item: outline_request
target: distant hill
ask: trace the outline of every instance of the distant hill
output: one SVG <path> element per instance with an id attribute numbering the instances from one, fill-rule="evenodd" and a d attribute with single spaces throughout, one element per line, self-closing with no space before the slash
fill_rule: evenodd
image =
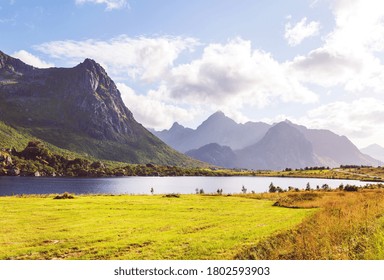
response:
<path id="1" fill-rule="evenodd" d="M 204 146 L 198 149 L 191 150 L 185 153 L 191 157 L 208 163 L 217 166 L 231 168 L 236 167 L 235 162 L 236 164 L 236 155 L 230 147 L 226 146 L 222 146 L 216 143 L 212 143 Z"/>
<path id="2" fill-rule="evenodd" d="M 153 163 L 174 165 L 197 164 L 188 157 L 177 152 L 165 144 L 151 133 L 135 120 L 131 112 L 123 103 L 120 93 L 115 84 L 100 65 L 89 58 L 73 68 L 60 68 L 38 69 L 0 52 L 0 143 L 7 147 L 13 145 L 17 138 L 22 139 L 25 145 L 28 138 L 32 137 L 61 148 L 97 158 L 132 163 Z"/>
<path id="3" fill-rule="evenodd" d="M 336 167 L 340 165 L 356 164 L 357 165 L 370 165 L 377 166 L 378 160 L 364 154 L 345 136 L 340 136 L 329 130 L 321 129 L 309 129 L 303 126 L 292 124 L 294 123 L 288 122 L 293 126 L 300 130 L 304 135 L 312 144 L 314 153 L 315 153 L 320 164 L 324 166 L 329 166 Z"/>
<path id="4" fill-rule="evenodd" d="M 255 144 L 241 150 L 237 151 L 237 159 L 236 166 L 251 169 L 269 169 L 280 170 L 286 168 L 302 168 L 308 166 L 315 166 L 319 164 L 313 152 L 312 145 L 299 130 L 285 122 L 281 122 L 271 127 L 263 138 Z"/>
<path id="5" fill-rule="evenodd" d="M 169 145 L 181 151 L 187 150 L 187 154 L 199 160 L 226 167 L 231 167 L 255 169 L 272 169 L 299 168 L 319 166 L 337 167 L 341 165 L 369 165 L 376 166 L 381 164 L 377 159 L 362 153 L 347 137 L 338 135 L 328 130 L 310 129 L 293 123 L 288 120 L 274 125 L 250 122 L 245 124 L 238 124 L 219 111 L 213 114 L 196 129 L 186 128 L 176 123 L 170 129 L 155 133 Z"/>
<path id="6" fill-rule="evenodd" d="M 168 130 L 164 130 L 159 132 L 153 131 L 153 133 L 169 145 L 178 151 L 185 152 L 193 149 L 197 149 L 205 145 L 212 143 L 216 143 L 222 146 L 228 146 L 232 149 L 240 149 L 255 143 L 262 138 L 271 126 L 268 124 L 260 122 L 250 122 L 243 124 L 239 124 L 225 115 L 223 112 L 219 111 L 212 115 L 199 126 L 195 129 L 186 128 L 176 123 Z"/>
<path id="7" fill-rule="evenodd" d="M 165 130 L 161 131 L 150 130 L 153 134 L 160 138 L 163 141 L 168 144 L 168 145 L 181 152 L 185 152 L 188 148 L 187 142 L 192 141 L 189 139 L 193 138 L 193 134 L 194 130 L 189 128 L 185 128 L 185 127 L 176 122 L 175 122 L 169 130 Z"/>
<path id="8" fill-rule="evenodd" d="M 384 162 L 384 148 L 381 146 L 377 144 L 373 144 L 360 150 L 361 152 L 370 156 L 381 161 L 382 162 Z"/>

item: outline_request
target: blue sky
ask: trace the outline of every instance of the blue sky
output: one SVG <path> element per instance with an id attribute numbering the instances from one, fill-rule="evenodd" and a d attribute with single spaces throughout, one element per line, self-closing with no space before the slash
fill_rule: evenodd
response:
<path id="1" fill-rule="evenodd" d="M 379 0 L 206 0 L 183 1 L 173 0 L 66 0 L 60 1 L 38 0 L 0 0 L 0 50 L 37 67 L 73 67 L 88 57 L 94 59 L 103 66 L 116 83 L 128 108 L 134 113 L 135 118 L 146 126 L 158 129 L 169 128 L 175 120 L 188 127 L 195 127 L 215 111 L 222 110 L 225 114 L 239 122 L 260 121 L 271 123 L 287 119 L 311 128 L 325 128 L 348 137 L 361 148 L 376 142 L 384 147 L 384 66 L 383 62 L 384 46 L 384 3 Z"/>

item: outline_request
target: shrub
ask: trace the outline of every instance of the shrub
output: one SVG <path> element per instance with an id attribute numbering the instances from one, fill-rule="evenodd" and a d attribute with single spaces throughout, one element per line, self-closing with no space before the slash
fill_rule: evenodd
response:
<path id="1" fill-rule="evenodd" d="M 270 193 L 274 193 L 278 190 L 277 189 L 271 181 L 271 184 L 269 186 L 269 191 Z"/>
<path id="2" fill-rule="evenodd" d="M 173 193 L 171 194 L 167 194 L 162 197 L 173 198 L 180 198 L 180 195 L 178 194 Z"/>
<path id="3" fill-rule="evenodd" d="M 74 199 L 74 196 L 73 195 L 68 193 L 69 192 L 66 192 L 60 195 L 55 196 L 54 199 Z"/>
<path id="4" fill-rule="evenodd" d="M 347 185 L 344 187 L 344 191 L 353 192 L 359 191 L 358 190 L 359 188 L 357 186 L 351 185 Z"/>

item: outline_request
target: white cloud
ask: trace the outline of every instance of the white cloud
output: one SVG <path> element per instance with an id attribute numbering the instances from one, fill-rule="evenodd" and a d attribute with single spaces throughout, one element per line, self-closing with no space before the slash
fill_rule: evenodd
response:
<path id="1" fill-rule="evenodd" d="M 176 120 L 179 122 L 187 122 L 192 120 L 197 114 L 197 110 L 189 108 L 190 109 L 184 109 L 172 104 L 169 104 L 159 99 L 157 95 L 151 92 L 147 95 L 140 95 L 135 93 L 135 91 L 124 83 L 118 83 L 117 86 L 122 96 L 122 98 L 125 104 L 132 112 L 135 118 L 146 127 L 160 130 L 161 129 L 170 127 Z"/>
<path id="2" fill-rule="evenodd" d="M 250 41 L 239 39 L 229 41 L 226 45 L 218 44 L 211 44 L 205 47 L 202 57 L 193 61 L 188 64 L 184 64 L 174 67 L 169 76 L 165 79 L 163 84 L 166 88 L 170 97 L 174 99 L 195 104 L 207 104 L 212 103 L 223 106 L 236 104 L 239 108 L 245 104 L 263 107 L 275 100 L 286 102 L 308 103 L 317 101 L 317 95 L 299 83 L 293 75 L 289 75 L 284 64 L 281 64 L 274 60 L 270 54 L 259 50 L 252 50 Z"/>
<path id="3" fill-rule="evenodd" d="M 312 22 L 307 23 L 307 19 L 305 16 L 304 18 L 293 26 L 290 22 L 285 25 L 285 38 L 287 39 L 288 43 L 290 46 L 294 46 L 298 45 L 306 38 L 318 35 L 319 33 L 320 27 L 320 23 L 315 21 L 310 21 Z"/>
<path id="4" fill-rule="evenodd" d="M 133 38 L 123 35 L 107 41 L 96 40 L 74 41 L 55 41 L 42 44 L 35 47 L 36 49 L 53 57 L 67 60 L 69 59 L 76 63 L 86 58 L 91 58 L 97 61 L 105 67 L 112 76 L 125 78 L 128 76 L 134 79 L 138 78 L 148 82 L 152 82 L 163 76 L 166 71 L 170 68 L 178 57 L 180 53 L 186 50 L 192 50 L 198 43 L 196 39 L 192 38 L 173 37 L 169 36 L 149 38 L 145 37 Z"/>
<path id="5" fill-rule="evenodd" d="M 128 4 L 127 0 L 76 0 L 76 4 L 79 5 L 86 3 L 100 4 L 104 4 L 107 6 L 106 10 L 120 9 L 125 7 L 129 5 Z"/>
<path id="6" fill-rule="evenodd" d="M 384 51 L 384 2 L 369 0 L 370 1 L 356 0 L 338 0 L 333 2 L 333 12 L 335 16 L 336 25 L 333 31 L 325 37 L 324 45 L 316 49 L 311 51 L 308 55 L 296 57 L 291 64 L 292 71 L 299 75 L 301 81 L 314 83 L 325 87 L 342 86 L 346 91 L 366 93 L 368 91 L 379 93 L 384 90 L 384 67 L 379 57 Z"/>
<path id="7" fill-rule="evenodd" d="M 25 63 L 33 66 L 39 68 L 49 68 L 54 66 L 53 64 L 49 63 L 46 62 L 28 52 L 24 50 L 20 50 L 20 51 L 13 53 L 12 56 L 21 60 Z"/>
<path id="8" fill-rule="evenodd" d="M 341 135 L 346 135 L 361 146 L 372 144 L 373 139 L 383 139 L 384 135 L 384 124 L 382 121 L 384 118 L 384 101 L 376 98 L 362 98 L 349 102 L 333 102 L 319 107 L 308 112 L 307 116 L 304 117 L 297 121 L 313 128 L 324 128 L 329 129 Z"/>

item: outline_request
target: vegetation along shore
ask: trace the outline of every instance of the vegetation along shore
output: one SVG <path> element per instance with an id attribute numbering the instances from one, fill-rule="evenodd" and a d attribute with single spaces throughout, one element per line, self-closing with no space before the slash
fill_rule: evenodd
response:
<path id="1" fill-rule="evenodd" d="M 143 164 L 129 164 L 113 161 L 105 161 L 79 155 L 75 153 L 71 153 L 61 150 L 60 151 L 52 149 L 42 142 L 38 141 L 30 141 L 25 148 L 18 151 L 13 149 L 0 149 L 0 176 L 56 176 L 79 177 L 134 176 L 255 176 L 278 177 L 322 178 L 331 179 L 345 179 L 380 182 L 384 182 L 384 167 L 359 166 L 345 165 L 338 168 L 316 167 L 312 167 L 297 169 L 293 169 L 287 168 L 281 171 L 263 170 L 230 169 L 220 168 L 211 165 L 182 167 L 182 166 L 159 165 L 151 163 Z"/>

